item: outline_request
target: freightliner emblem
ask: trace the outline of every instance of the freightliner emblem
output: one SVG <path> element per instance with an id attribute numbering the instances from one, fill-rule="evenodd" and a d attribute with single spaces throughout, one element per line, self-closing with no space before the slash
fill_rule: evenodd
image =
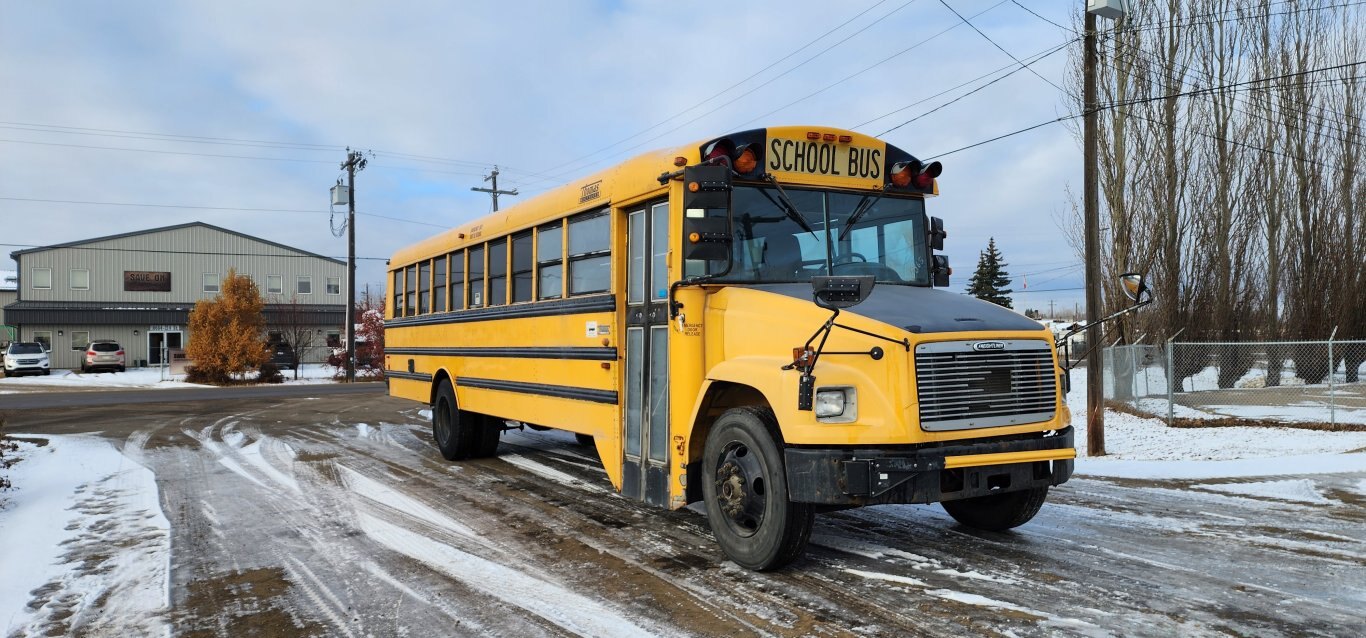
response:
<path id="1" fill-rule="evenodd" d="M 977 351 L 986 351 L 1005 350 L 1005 343 L 998 341 L 989 341 L 987 342 L 980 342 L 972 344 L 972 348 Z"/>

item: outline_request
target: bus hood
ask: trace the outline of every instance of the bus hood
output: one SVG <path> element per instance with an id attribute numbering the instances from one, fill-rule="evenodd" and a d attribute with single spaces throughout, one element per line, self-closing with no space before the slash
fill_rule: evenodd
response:
<path id="1" fill-rule="evenodd" d="M 1033 331 L 1043 329 L 1042 324 L 1003 307 L 965 295 L 924 287 L 888 284 L 876 286 L 870 296 L 862 303 L 846 311 L 899 327 L 913 333 L 930 333 L 976 331 Z M 754 285 L 753 289 L 809 301 L 813 297 L 811 285 L 806 283 Z"/>

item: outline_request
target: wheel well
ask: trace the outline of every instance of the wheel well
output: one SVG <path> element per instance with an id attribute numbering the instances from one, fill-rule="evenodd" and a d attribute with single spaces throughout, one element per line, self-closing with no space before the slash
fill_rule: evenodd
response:
<path id="1" fill-rule="evenodd" d="M 709 386 L 698 411 L 689 438 L 689 448 L 687 470 L 687 502 L 694 502 L 702 499 L 701 484 L 701 460 L 706 440 L 714 423 L 720 415 L 732 408 L 746 406 L 771 407 L 767 399 L 759 390 L 747 385 L 731 382 L 717 381 Z"/>
<path id="2" fill-rule="evenodd" d="M 429 392 L 429 399 L 428 404 L 434 406 L 438 389 L 442 380 L 451 380 L 446 370 L 440 369 L 433 377 Z M 452 387 L 454 390 L 454 381 L 451 381 Z"/>

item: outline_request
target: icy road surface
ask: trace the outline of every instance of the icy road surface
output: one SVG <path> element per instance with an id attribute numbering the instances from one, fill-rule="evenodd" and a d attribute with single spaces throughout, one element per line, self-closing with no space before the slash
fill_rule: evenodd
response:
<path id="1" fill-rule="evenodd" d="M 11 412 L 7 429 L 47 444 L 22 443 L 25 459 L 9 473 L 20 486 L 0 516 L 4 536 L 31 523 L 9 516 L 25 506 L 23 480 L 40 481 L 43 454 L 64 462 L 97 458 L 90 446 L 105 446 L 123 470 L 74 474 L 63 480 L 88 486 L 68 497 L 77 509 L 47 508 L 68 520 L 68 534 L 106 540 L 63 545 L 50 564 L 4 575 L 27 585 L 0 600 L 0 627 L 6 635 L 136 635 L 163 630 L 182 636 L 520 636 L 771 635 L 775 636 L 1362 635 L 1366 630 L 1366 473 L 1301 474 L 1286 466 L 1286 476 L 1168 480 L 1080 477 L 1055 490 L 1038 518 L 1013 533 L 980 533 L 959 526 L 936 506 L 888 506 L 819 515 L 807 557 L 783 572 L 756 575 L 728 563 L 714 543 L 702 514 L 653 510 L 615 496 L 592 451 L 560 433 L 515 432 L 504 436 L 498 458 L 451 464 L 437 454 L 419 406 L 386 397 L 341 396 L 246 405 L 230 401 Z M 98 570 L 141 575 L 141 594 Z M 161 512 L 135 496 L 155 484 Z"/>

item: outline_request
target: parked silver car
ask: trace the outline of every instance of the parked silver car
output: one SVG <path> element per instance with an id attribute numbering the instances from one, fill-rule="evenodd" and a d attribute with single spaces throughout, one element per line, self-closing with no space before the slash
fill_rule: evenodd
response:
<path id="1" fill-rule="evenodd" d="M 126 368 L 126 353 L 120 344 L 111 340 L 97 340 L 89 344 L 82 358 L 81 368 L 83 372 L 88 372 L 101 369 L 112 370 L 123 372 Z"/>
<path id="2" fill-rule="evenodd" d="M 7 377 L 18 376 L 26 374 L 33 374 L 50 375 L 50 362 L 47 350 L 38 342 L 13 342 L 4 349 L 4 370 Z"/>

